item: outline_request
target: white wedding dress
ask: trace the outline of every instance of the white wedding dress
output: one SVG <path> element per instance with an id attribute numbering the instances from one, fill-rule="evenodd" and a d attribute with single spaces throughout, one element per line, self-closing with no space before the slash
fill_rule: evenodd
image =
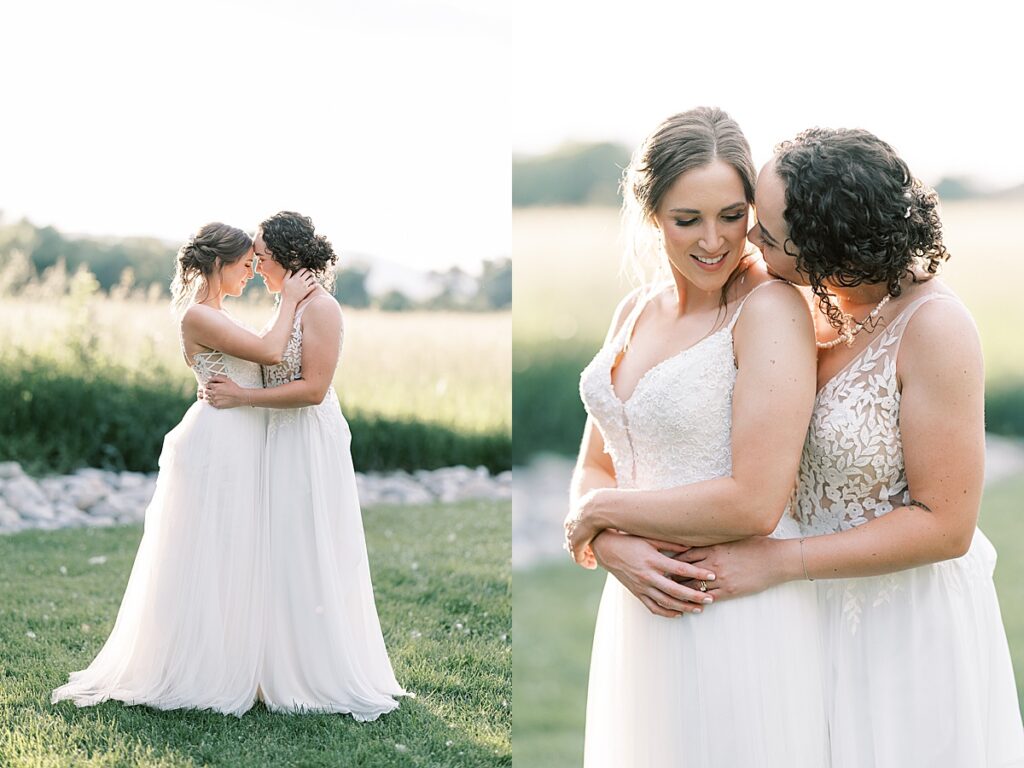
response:
<path id="1" fill-rule="evenodd" d="M 589 684 L 585 746 L 585 768 L 667 768 L 828 768 L 828 750 L 815 585 L 796 581 L 753 595 L 711 606 L 701 614 L 671 619 L 653 615 L 610 574 L 603 593 L 594 638 Z M 732 330 L 741 311 L 742 302 L 724 328 L 647 371 L 625 403 L 617 398 L 610 373 L 644 305 L 639 301 L 620 331 L 602 348 L 581 375 L 580 390 L 586 409 L 601 431 L 621 488 L 662 489 L 731 474 L 731 406 L 736 374 Z M 779 537 L 799 536 L 797 522 L 787 512 L 772 535 Z"/>
<path id="2" fill-rule="evenodd" d="M 260 676 L 263 700 L 271 711 L 311 711 L 351 713 L 356 720 L 371 720 L 399 706 L 394 697 L 408 695 L 396 681 L 387 653 L 375 606 L 358 497 L 350 451 L 351 435 L 332 386 L 320 405 L 291 409 L 270 409 L 264 470 L 269 500 L 269 541 L 266 640 Z M 302 316 L 311 301 L 335 301 L 323 293 L 298 308 L 283 362 L 263 369 L 266 387 L 275 387 L 302 377 Z"/>
<path id="3" fill-rule="evenodd" d="M 992 577 L 996 559 L 994 547 L 978 529 L 968 552 L 960 558 L 877 577 L 817 581 L 824 646 L 833 768 L 1005 768 L 1024 765 L 1024 739 L 1011 662 Z M 899 424 L 901 394 L 896 375 L 896 362 L 903 331 L 916 310 L 928 300 L 956 300 L 945 293 L 930 293 L 910 303 L 867 347 L 819 391 L 800 467 L 795 513 L 806 536 L 821 535 L 851 529 L 910 501 L 904 466 Z"/>
<path id="4" fill-rule="evenodd" d="M 70 681 L 52 692 L 52 703 L 68 698 L 83 707 L 110 699 L 162 709 L 197 708 L 241 716 L 256 700 L 263 628 L 266 564 L 258 554 L 265 550 L 265 501 L 261 484 L 255 481 L 256 468 L 263 464 L 267 417 L 266 411 L 249 408 L 218 410 L 198 400 L 164 439 L 155 493 L 146 511 L 143 536 L 111 635 L 87 669 L 70 674 Z M 213 350 L 195 355 L 192 368 L 200 385 L 216 374 L 226 374 L 243 387 L 258 388 L 262 385 L 260 366 Z"/>

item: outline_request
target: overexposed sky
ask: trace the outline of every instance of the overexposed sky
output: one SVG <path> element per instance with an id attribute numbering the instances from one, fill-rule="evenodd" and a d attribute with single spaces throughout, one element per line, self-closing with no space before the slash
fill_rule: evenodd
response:
<path id="1" fill-rule="evenodd" d="M 923 2 L 916 0 L 705 2 L 639 0 L 611 5 L 575 0 L 519 0 L 516 5 L 512 152 L 519 154 L 541 153 L 569 140 L 616 140 L 634 147 L 665 116 L 701 104 L 722 106 L 738 121 L 750 141 L 756 161 L 767 161 L 775 144 L 812 125 L 867 128 L 894 146 L 918 176 L 934 184 L 944 175 L 964 175 L 1001 187 L 1024 182 L 1023 64 L 1022 11 L 1017 4 L 987 0 Z"/>
<path id="2" fill-rule="evenodd" d="M 117 0 L 7 3 L 3 15 L 0 204 L 8 219 L 22 215 L 68 232 L 104 235 L 152 235 L 179 242 L 205 221 L 220 220 L 252 230 L 263 217 L 285 208 L 309 215 L 340 251 L 360 251 L 422 269 L 459 265 L 467 267 L 510 253 L 510 189 L 506 9 L 468 0 L 361 0 L 357 1 L 183 0 L 162 4 Z"/>

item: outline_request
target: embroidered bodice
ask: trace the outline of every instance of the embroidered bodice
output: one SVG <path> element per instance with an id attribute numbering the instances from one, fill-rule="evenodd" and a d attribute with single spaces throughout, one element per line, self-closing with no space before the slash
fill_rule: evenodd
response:
<path id="1" fill-rule="evenodd" d="M 896 374 L 897 355 L 905 327 L 916 310 L 926 301 L 954 298 L 944 293 L 930 293 L 913 301 L 888 324 L 868 346 L 833 377 L 818 393 L 800 464 L 794 511 L 804 533 L 814 535 L 825 534 L 853 528 L 907 503 L 909 499 L 899 425 L 900 392 Z"/>
<path id="2" fill-rule="evenodd" d="M 271 366 L 262 366 L 263 386 L 267 388 L 276 387 L 302 378 L 302 333 L 301 316 L 312 301 L 316 301 L 320 297 L 315 297 L 302 306 L 296 311 L 291 334 L 288 340 L 281 362 Z M 332 385 L 328 390 L 325 399 L 325 403 L 335 399 L 335 394 Z M 339 340 L 339 353 L 343 343 L 344 335 L 344 325 L 342 325 L 341 334 Z"/>
<path id="3" fill-rule="evenodd" d="M 737 375 L 732 332 L 748 294 L 723 327 L 686 349 L 666 359 L 645 372 L 625 402 L 614 391 L 611 375 L 615 362 L 625 346 L 645 302 L 639 301 L 614 337 L 606 343 L 580 375 L 580 394 L 586 409 L 603 435 L 605 449 L 612 459 L 619 488 L 662 489 L 730 475 L 732 471 L 731 450 L 732 397 Z M 779 527 L 788 535 L 795 535 L 795 522 L 786 515 Z"/>

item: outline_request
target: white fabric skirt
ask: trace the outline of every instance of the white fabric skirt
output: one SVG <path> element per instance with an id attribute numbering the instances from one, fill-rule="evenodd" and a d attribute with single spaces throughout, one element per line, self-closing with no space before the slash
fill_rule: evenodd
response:
<path id="1" fill-rule="evenodd" d="M 180 423 L 165 436 L 154 497 L 146 511 L 144 533 L 112 632 L 89 668 L 70 674 L 70 682 L 52 692 L 52 702 L 68 699 L 83 707 L 110 699 L 162 709 L 205 708 L 240 716 L 256 701 L 258 668 L 262 650 L 265 564 L 259 554 L 266 548 L 265 501 L 256 470 L 263 463 L 267 412 L 249 408 L 218 410 L 201 401 L 190 407 Z"/>
<path id="2" fill-rule="evenodd" d="M 671 619 L 653 615 L 612 576 L 608 577 L 602 597 L 593 646 L 588 698 L 584 765 L 588 768 L 669 768 L 828 768 L 827 728 L 821 669 L 817 600 L 813 583 L 787 583 L 764 592 L 710 606 L 701 613 Z"/>
<path id="3" fill-rule="evenodd" d="M 349 713 L 359 720 L 372 720 L 398 706 L 395 696 L 407 695 L 393 675 L 376 610 L 350 448 L 351 435 L 332 389 L 323 403 L 317 406 L 271 412 L 268 426 L 266 461 L 270 515 L 266 639 L 260 675 L 263 699 L 270 710 L 285 712 L 312 711 Z"/>
<path id="4" fill-rule="evenodd" d="M 1024 735 L 1011 662 L 992 577 L 997 555 L 989 540 L 978 530 L 968 553 L 961 558 L 878 577 L 818 582 L 826 667 L 826 683 L 834 768 L 1005 768 L 1024 765 Z"/>

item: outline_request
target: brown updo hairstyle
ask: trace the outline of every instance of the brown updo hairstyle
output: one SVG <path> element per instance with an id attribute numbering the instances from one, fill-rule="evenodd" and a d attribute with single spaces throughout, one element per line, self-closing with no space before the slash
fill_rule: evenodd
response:
<path id="1" fill-rule="evenodd" d="M 295 271 L 304 268 L 310 270 L 327 290 L 331 291 L 334 284 L 337 257 L 329 240 L 325 236 L 316 234 L 311 218 L 289 211 L 281 211 L 266 219 L 258 226 L 268 252 L 272 259 L 288 271 Z"/>
<path id="2" fill-rule="evenodd" d="M 628 237 L 625 266 L 633 273 L 629 276 L 639 283 L 649 282 L 644 264 L 657 257 L 658 271 L 665 269 L 662 248 L 653 223 L 654 217 L 667 191 L 680 175 L 690 170 L 706 166 L 718 159 L 733 167 L 741 178 L 747 203 L 753 205 L 756 173 L 749 144 L 736 122 L 722 109 L 714 107 L 699 107 L 671 116 L 664 120 L 637 149 L 624 172 L 621 187 L 623 198 L 623 225 Z M 727 292 L 733 281 L 748 265 L 752 250 L 722 288 L 722 304 L 726 303 Z"/>
<path id="3" fill-rule="evenodd" d="M 202 226 L 178 251 L 176 261 L 176 272 L 171 284 L 172 306 L 177 313 L 182 313 L 195 298 L 200 286 L 197 282 L 197 278 L 203 277 L 202 283 L 204 287 L 209 285 L 211 276 L 224 265 L 234 263 L 253 247 L 253 239 L 242 230 L 219 222 L 212 222 Z"/>
<path id="4" fill-rule="evenodd" d="M 784 216 L 790 232 L 785 251 L 796 258 L 797 269 L 806 276 L 821 308 L 835 328 L 842 328 L 843 312 L 832 301 L 826 282 L 845 287 L 873 284 L 884 284 L 891 297 L 901 295 L 901 280 L 908 275 L 918 282 L 936 274 L 949 255 L 944 245 L 936 192 L 911 175 L 908 167 L 891 146 L 866 130 L 811 128 L 777 147 L 775 169 L 786 186 Z M 788 243 L 795 245 L 799 252 L 792 253 Z M 870 332 L 875 324 L 869 321 L 865 326 Z"/>

